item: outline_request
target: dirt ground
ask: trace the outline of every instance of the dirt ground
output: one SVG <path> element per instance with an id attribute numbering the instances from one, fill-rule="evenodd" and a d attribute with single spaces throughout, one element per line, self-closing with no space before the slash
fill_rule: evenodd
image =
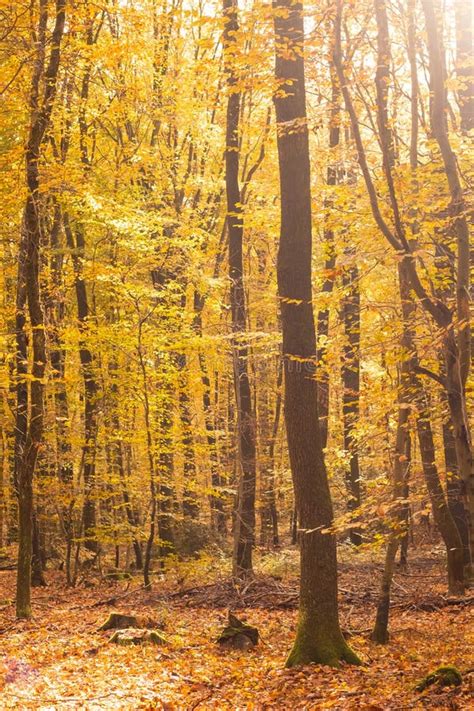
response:
<path id="1" fill-rule="evenodd" d="M 34 590 L 34 619 L 29 622 L 15 621 L 13 600 L 15 579 L 13 571 L 0 571 L 0 693 L 2 709 L 160 709 L 166 711 L 220 709 L 374 709 L 474 709 L 474 596 L 470 592 L 463 601 L 448 598 L 439 554 L 435 551 L 418 556 L 404 573 L 399 571 L 395 579 L 390 644 L 381 647 L 368 640 L 373 619 L 381 562 L 347 555 L 341 564 L 340 583 L 342 625 L 365 664 L 361 667 L 345 667 L 338 670 L 317 666 L 286 670 L 283 665 L 295 632 L 297 588 L 291 569 L 278 576 L 261 575 L 236 589 L 223 574 L 212 582 L 175 570 L 156 582 L 150 592 L 140 589 L 141 579 L 107 583 L 98 578 L 85 580 L 74 590 L 66 590 L 62 574 L 48 572 L 48 587 Z M 112 610 L 149 617 L 164 625 L 167 645 L 123 647 L 108 643 L 113 632 L 97 630 Z M 246 651 L 223 650 L 215 641 L 226 620 L 228 607 L 259 629 L 261 640 L 258 646 Z M 455 664 L 465 677 L 461 687 L 443 689 L 434 686 L 421 694 L 413 690 L 419 679 L 442 664 Z"/>

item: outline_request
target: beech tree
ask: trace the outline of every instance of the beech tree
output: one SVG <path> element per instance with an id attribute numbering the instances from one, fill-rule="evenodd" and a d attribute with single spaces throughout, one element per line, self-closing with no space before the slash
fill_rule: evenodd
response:
<path id="1" fill-rule="evenodd" d="M 318 414 L 317 385 L 314 373 L 316 354 L 316 339 L 312 301 L 311 268 L 312 243 L 310 166 L 305 94 L 303 5 L 289 0 L 281 0 L 274 3 L 275 47 L 275 75 L 278 83 L 275 96 L 278 154 L 280 177 L 281 226 L 277 268 L 283 342 L 285 420 L 298 517 L 301 564 L 300 595 L 298 628 L 293 648 L 287 660 L 287 667 L 312 662 L 337 666 L 340 662 L 359 663 L 358 657 L 346 643 L 339 626 L 337 595 L 337 565 L 335 537 L 329 531 L 334 517 L 323 452 Z"/>

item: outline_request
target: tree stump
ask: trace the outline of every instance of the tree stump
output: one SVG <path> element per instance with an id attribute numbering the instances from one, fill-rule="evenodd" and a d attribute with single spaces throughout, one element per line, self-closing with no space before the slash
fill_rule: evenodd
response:
<path id="1" fill-rule="evenodd" d="M 118 613 L 111 613 L 108 618 L 99 629 L 101 631 L 113 629 L 139 628 L 148 629 L 164 629 L 164 624 L 157 621 L 149 617 L 140 617 L 133 615 L 129 615 Z"/>
<path id="2" fill-rule="evenodd" d="M 138 628 L 141 626 L 138 621 L 137 617 L 132 615 L 126 615 L 118 613 L 111 613 L 106 621 L 99 628 L 101 631 L 113 629 L 119 630 L 129 628 Z"/>
<path id="3" fill-rule="evenodd" d="M 228 616 L 228 624 L 217 639 L 217 643 L 226 648 L 246 650 L 257 645 L 259 638 L 258 629 L 247 624 L 240 620 L 229 611 Z"/>

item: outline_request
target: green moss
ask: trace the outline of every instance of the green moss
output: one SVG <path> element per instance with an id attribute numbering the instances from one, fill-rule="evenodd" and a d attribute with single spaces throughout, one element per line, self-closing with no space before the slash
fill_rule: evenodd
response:
<path id="1" fill-rule="evenodd" d="M 435 671 L 429 673 L 416 685 L 415 689 L 420 692 L 424 691 L 428 687 L 435 684 L 439 686 L 459 686 L 462 682 L 462 675 L 454 665 L 439 666 Z"/>

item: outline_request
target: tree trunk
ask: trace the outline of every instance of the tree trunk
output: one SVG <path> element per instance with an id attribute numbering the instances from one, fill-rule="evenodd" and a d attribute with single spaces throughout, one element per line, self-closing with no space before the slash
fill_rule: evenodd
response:
<path id="1" fill-rule="evenodd" d="M 44 552 L 41 547 L 41 537 L 37 511 L 33 508 L 32 525 L 32 552 L 31 575 L 31 583 L 32 587 L 46 587 L 47 583 L 43 571 L 43 566 Z"/>
<path id="2" fill-rule="evenodd" d="M 463 554 L 465 567 L 469 567 L 471 560 L 469 548 L 469 534 L 466 513 L 463 503 L 463 483 L 459 475 L 457 463 L 455 444 L 452 426 L 450 419 L 444 419 L 442 424 L 444 453 L 446 472 L 446 484 L 448 504 L 452 516 L 460 534 L 463 546 Z M 441 394 L 446 397 L 444 389 Z"/>
<path id="3" fill-rule="evenodd" d="M 179 400 L 182 429 L 182 439 L 184 466 L 183 513 L 185 517 L 197 520 L 199 516 L 200 507 L 196 489 L 197 481 L 196 461 L 192 431 L 192 419 L 190 407 L 190 399 L 186 392 L 187 384 L 185 377 L 184 371 L 179 396 Z"/>
<path id="4" fill-rule="evenodd" d="M 96 505 L 94 499 L 96 456 L 98 422 L 97 413 L 99 389 L 94 370 L 94 356 L 87 342 L 87 334 L 90 315 L 89 302 L 86 283 L 82 275 L 82 262 L 85 250 L 85 241 L 82 226 L 78 225 L 74 234 L 68 214 L 64 212 L 63 221 L 68 247 L 71 251 L 74 271 L 74 278 L 77 306 L 77 313 L 79 329 L 81 336 L 79 352 L 84 388 L 84 435 L 83 458 L 84 498 L 83 510 L 84 544 L 87 549 L 93 552 L 98 552 L 98 544 L 95 531 L 96 521 Z"/>
<path id="5" fill-rule="evenodd" d="M 60 508 L 60 523 L 64 534 L 66 549 L 66 579 L 68 587 L 72 585 L 70 562 L 70 555 L 74 533 L 73 526 L 74 491 L 72 450 L 68 429 L 69 417 L 68 398 L 65 381 L 65 362 L 66 352 L 60 341 L 59 330 L 63 324 L 65 311 L 63 278 L 62 274 L 63 260 L 60 241 L 61 221 L 61 210 L 57 201 L 53 199 L 53 222 L 50 235 L 50 245 L 53 255 L 51 259 L 51 283 L 45 306 L 49 327 L 49 353 L 54 391 L 54 402 L 56 425 L 56 447 L 57 453 L 56 474 L 60 487 L 62 504 Z"/>
<path id="6" fill-rule="evenodd" d="M 343 387 L 343 406 L 344 448 L 349 455 L 349 466 L 346 472 L 346 485 L 348 493 L 348 508 L 350 512 L 359 508 L 361 503 L 361 493 L 360 472 L 357 441 L 354 436 L 354 430 L 358 422 L 360 411 L 359 403 L 360 391 L 360 305 L 359 274 L 353 251 L 346 250 L 346 255 L 351 258 L 352 264 L 344 270 L 343 277 L 344 294 L 342 307 L 345 336 L 346 340 L 343 352 L 344 359 L 342 371 Z M 355 521 L 351 520 L 350 541 L 355 545 L 360 545 L 362 541 L 361 533 L 359 529 L 352 527 Z"/>
<path id="7" fill-rule="evenodd" d="M 233 574 L 238 577 L 252 572 L 252 553 L 255 531 L 256 455 L 255 424 L 248 368 L 248 348 L 244 342 L 247 320 L 243 267 L 243 220 L 239 179 L 239 145 L 240 93 L 232 54 L 236 43 L 236 34 L 239 30 L 237 0 L 223 0 L 223 9 L 225 22 L 223 40 L 228 92 L 226 126 L 225 175 L 227 203 L 227 220 L 229 239 L 229 269 L 231 313 L 232 317 L 234 385 L 237 414 L 238 446 L 238 459 L 240 466 L 240 474 L 234 532 Z"/>
<path id="8" fill-rule="evenodd" d="M 410 387 L 412 369 L 410 324 L 404 320 L 410 312 L 409 291 L 399 269 L 400 287 L 404 323 L 401 346 L 405 355 L 401 363 L 398 390 L 399 409 L 392 478 L 393 500 L 393 508 L 391 512 L 391 530 L 387 546 L 378 602 L 375 624 L 371 637 L 374 641 L 383 644 L 387 643 L 389 638 L 388 625 L 389 621 L 391 589 L 396 556 L 401 536 L 405 533 L 404 510 L 402 502 L 410 465 L 409 457 L 411 450 L 409 423 L 409 406 L 411 399 Z"/>
<path id="9" fill-rule="evenodd" d="M 18 359 L 27 354 L 24 316 L 21 312 L 21 303 L 25 304 L 25 289 L 32 335 L 32 362 L 29 411 L 22 409 L 28 398 L 26 383 L 20 391 L 20 417 L 22 421 L 22 448 L 18 450 L 16 481 L 19 503 L 19 535 L 16 607 L 17 618 L 31 618 L 31 569 L 33 526 L 33 482 L 38 454 L 42 442 L 44 418 L 44 386 L 43 381 L 46 362 L 46 349 L 44 320 L 40 290 L 40 265 L 39 256 L 41 244 L 40 207 L 40 172 L 39 165 L 42 144 L 50 122 L 51 113 L 56 91 L 56 83 L 60 59 L 60 46 L 65 24 L 65 0 L 56 0 L 55 20 L 51 38 L 51 49 L 48 64 L 45 69 L 47 17 L 47 2 L 41 0 L 37 41 L 37 54 L 33 71 L 30 93 L 31 121 L 25 159 L 27 195 L 23 219 L 23 232 L 20 249 L 18 291 L 20 305 L 19 322 L 17 326 L 17 336 L 20 346 Z M 45 80 L 43 95 L 40 101 L 39 90 L 41 80 Z M 28 368 L 25 362 L 23 369 Z"/>
<path id="10" fill-rule="evenodd" d="M 285 394 L 285 416 L 288 444 L 300 529 L 301 567 L 299 618 L 296 638 L 286 666 L 315 662 L 337 667 L 342 660 L 359 664 L 359 659 L 346 643 L 340 629 L 338 613 L 336 541 L 334 535 L 327 532 L 333 521 L 332 503 L 324 461 L 318 416 L 317 389 L 314 368 L 316 357 L 315 325 L 312 306 L 311 263 L 312 244 L 309 146 L 306 113 L 303 44 L 304 33 L 302 4 L 286 0 L 277 0 L 274 4 L 275 46 L 275 70 L 278 87 L 275 99 L 281 198 L 281 229 L 277 264 L 278 286 L 281 308 Z"/>
<path id="11" fill-rule="evenodd" d="M 219 472 L 219 464 L 217 454 L 216 424 L 211 401 L 211 384 L 204 355 L 201 351 L 198 357 L 201 371 L 202 393 L 202 401 L 211 476 L 211 483 L 213 491 L 209 498 L 211 514 L 211 525 L 218 534 L 225 536 L 227 530 L 223 496 L 217 495 L 222 485 L 222 479 Z M 196 290 L 194 294 L 194 312 L 193 327 L 196 335 L 202 336 L 202 312 L 205 300 L 203 296 Z"/>
<path id="12" fill-rule="evenodd" d="M 464 595 L 464 561 L 462 540 L 448 505 L 439 477 L 435 461 L 435 453 L 433 437 L 425 395 L 416 375 L 414 379 L 415 400 L 418 409 L 417 416 L 417 429 L 424 475 L 432 506 L 433 516 L 445 544 L 447 555 L 448 586 L 449 592 L 455 595 Z"/>
<path id="13" fill-rule="evenodd" d="M 319 370 L 318 377 L 318 398 L 321 438 L 323 449 L 327 446 L 328 434 L 329 400 L 330 394 L 329 389 L 330 385 L 327 367 L 324 361 L 327 349 L 327 340 L 329 333 L 329 308 L 326 306 L 318 312 L 317 321 L 317 354 Z M 331 84 L 331 101 L 329 135 L 329 149 L 335 149 L 340 143 L 340 92 L 334 68 L 332 64 L 330 68 Z M 334 274 L 336 262 L 336 257 L 334 241 L 334 231 L 326 225 L 324 229 L 325 271 L 325 277 L 322 287 L 322 292 L 327 295 L 332 294 L 335 278 Z M 339 170 L 334 155 L 331 155 L 326 177 L 326 182 L 328 186 L 332 187 L 338 184 Z M 331 194 L 325 201 L 326 217 L 330 219 L 333 200 Z"/>
<path id="14" fill-rule="evenodd" d="M 160 541 L 160 557 L 161 561 L 174 551 L 175 544 L 174 521 L 174 511 L 175 495 L 173 483 L 174 475 L 174 462 L 171 431 L 172 425 L 172 408 L 171 391 L 168 387 L 159 420 L 160 452 L 158 460 L 159 484 L 158 491 L 158 529 Z"/>

